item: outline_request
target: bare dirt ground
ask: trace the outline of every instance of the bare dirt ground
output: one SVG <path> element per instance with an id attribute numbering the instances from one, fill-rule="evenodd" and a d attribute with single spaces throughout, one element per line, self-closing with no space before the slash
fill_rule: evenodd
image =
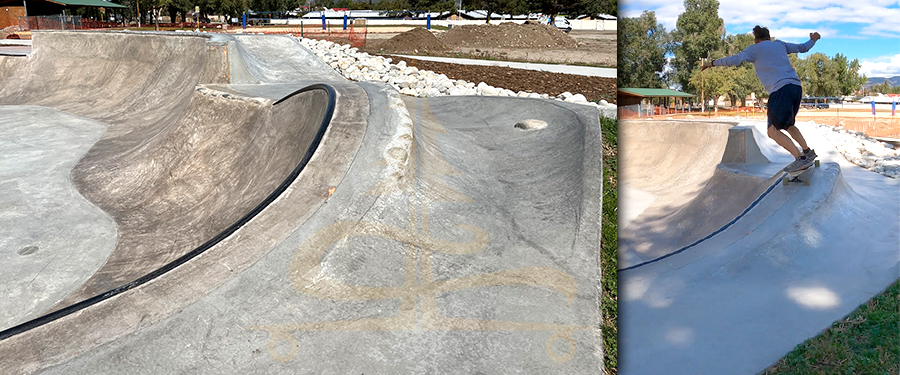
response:
<path id="1" fill-rule="evenodd" d="M 588 31 L 574 30 L 568 34 L 545 25 L 516 25 L 515 24 L 462 26 L 446 31 L 428 31 L 423 28 L 411 29 L 402 33 L 380 33 L 376 39 L 369 39 L 363 51 L 381 55 L 396 53 L 435 56 L 494 59 L 510 61 L 543 62 L 615 66 L 616 56 L 616 33 L 611 31 Z M 389 56 L 397 62 L 404 59 L 411 66 L 444 74 L 451 78 L 477 83 L 481 82 L 515 91 L 522 91 L 553 95 L 558 95 L 564 92 L 581 93 L 590 101 L 604 100 L 616 104 L 616 80 L 612 78 L 593 77 L 500 67 L 450 64 Z"/>
<path id="2" fill-rule="evenodd" d="M 880 113 L 875 117 L 867 110 L 854 111 L 846 110 L 838 111 L 801 111 L 797 117 L 797 121 L 815 121 L 816 123 L 838 127 L 842 127 L 848 130 L 855 131 L 860 131 L 872 137 L 900 138 L 900 119 L 896 119 L 888 113 Z"/>
<path id="3" fill-rule="evenodd" d="M 492 86 L 508 89 L 516 92 L 521 91 L 547 94 L 555 96 L 564 92 L 579 93 L 583 95 L 590 101 L 606 100 L 611 103 L 616 103 L 616 79 L 547 72 L 491 66 L 463 65 L 402 58 L 390 56 L 395 62 L 406 61 L 408 66 L 414 66 L 422 70 L 428 70 L 447 75 L 449 78 L 477 83 L 482 81 Z"/>
<path id="4" fill-rule="evenodd" d="M 367 44 L 364 50 L 371 53 L 394 53 L 417 54 L 435 56 L 473 58 L 513 61 L 583 65 L 606 67 L 616 67 L 616 31 L 572 30 L 567 36 L 575 42 L 575 47 L 570 46 L 562 47 L 555 45 L 518 46 L 501 43 L 483 43 L 477 46 L 470 43 L 453 43 L 444 40 L 444 36 L 454 31 L 431 30 L 433 34 L 448 48 L 446 50 L 424 49 L 396 50 L 396 48 L 382 49 L 380 45 L 389 39 L 401 33 L 383 32 L 373 32 L 376 28 L 372 28 L 367 36 Z M 520 38 L 507 36 L 509 39 Z M 560 34 L 566 35 L 556 30 Z"/>

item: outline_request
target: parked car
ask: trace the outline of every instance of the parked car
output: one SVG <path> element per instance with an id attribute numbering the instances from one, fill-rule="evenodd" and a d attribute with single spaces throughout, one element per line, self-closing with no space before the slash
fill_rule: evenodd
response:
<path id="1" fill-rule="evenodd" d="M 827 109 L 830 107 L 828 103 L 806 102 L 801 102 L 801 107 L 809 109 Z"/>

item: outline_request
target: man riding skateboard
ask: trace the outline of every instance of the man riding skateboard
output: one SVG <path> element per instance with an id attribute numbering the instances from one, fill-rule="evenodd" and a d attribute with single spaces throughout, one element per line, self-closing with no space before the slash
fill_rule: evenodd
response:
<path id="1" fill-rule="evenodd" d="M 811 167 L 817 155 L 808 146 L 804 138 L 795 124 L 795 118 L 799 110 L 802 95 L 801 82 L 796 72 L 789 62 L 788 54 L 808 52 L 821 37 L 818 32 L 810 33 L 810 40 L 802 44 L 796 44 L 771 40 L 768 29 L 757 25 L 753 30 L 755 44 L 748 47 L 736 55 L 715 60 L 701 66 L 701 70 L 716 66 L 736 66 L 746 61 L 752 63 L 759 79 L 769 94 L 768 109 L 768 136 L 794 156 L 795 160 L 783 169 L 787 172 L 795 172 Z M 799 144 L 802 150 L 797 148 L 791 138 Z"/>

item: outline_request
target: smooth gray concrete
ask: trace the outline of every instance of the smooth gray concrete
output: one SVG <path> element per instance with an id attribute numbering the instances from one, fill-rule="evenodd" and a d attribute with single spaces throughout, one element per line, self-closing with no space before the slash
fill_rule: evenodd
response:
<path id="1" fill-rule="evenodd" d="M 227 37 L 234 40 L 237 54 L 233 53 L 229 56 L 240 56 L 243 64 L 254 78 L 243 82 L 236 79 L 231 83 L 281 83 L 313 80 L 333 82 L 341 82 L 346 81 L 343 77 L 302 45 L 296 38 L 286 36 L 252 35 L 235 34 Z"/>
<path id="2" fill-rule="evenodd" d="M 812 184 L 784 186 L 776 178 L 745 215 L 710 238 L 668 258 L 619 272 L 619 374 L 757 374 L 782 357 L 797 345 L 825 329 L 880 292 L 900 276 L 900 185 L 897 181 L 849 164 L 813 126 L 799 125 L 809 144 L 816 149 L 823 166 L 814 170 Z M 766 176 L 793 158 L 765 137 L 765 123 L 748 121 L 740 124 L 752 130 L 755 146 L 771 163 L 732 163 L 715 167 L 715 173 L 726 172 L 748 176 Z M 717 205 L 741 205 L 741 209 L 749 207 L 739 189 L 717 195 Z M 659 132 L 680 127 L 708 130 L 706 122 L 656 123 Z M 720 187 L 709 187 L 686 200 L 669 203 L 673 207 L 690 206 Z M 660 232 L 673 231 L 679 222 L 673 221 L 649 230 Z M 704 180 L 712 186 L 723 181 L 713 178 Z M 642 212 L 629 224 L 629 228 L 640 220 Z M 683 148 L 676 139 L 670 145 Z M 633 140 L 620 137 L 622 144 Z M 724 149 L 704 148 L 710 152 Z M 631 124 L 619 124 L 621 130 Z"/>
<path id="3" fill-rule="evenodd" d="M 0 275 L 0 295 L 5 296 L 0 315 L 0 327 L 10 327 L 39 316 L 85 282 L 104 262 L 116 245 L 116 224 L 110 217 L 79 194 L 69 177 L 73 166 L 106 131 L 106 126 L 90 119 L 76 116 L 45 107 L 29 106 L 0 106 L 0 179 L 0 262 L 3 266 Z"/>
<path id="4" fill-rule="evenodd" d="M 321 118 L 322 103 L 314 91 L 273 106 L 274 100 L 314 82 L 326 82 L 336 90 L 335 110 L 327 130 L 299 177 L 258 215 L 200 255 L 153 280 L 75 313 L 0 341 L 0 367 L 12 373 L 61 373 L 94 374 L 133 372 L 251 373 L 599 373 L 603 367 L 599 301 L 599 260 L 601 153 L 599 118 L 594 108 L 534 99 L 464 97 L 423 99 L 403 98 L 387 85 L 321 80 L 333 73 L 303 56 L 268 51 L 286 42 L 259 36 L 232 38 L 155 34 L 49 33 L 35 38 L 35 58 L 8 76 L 21 87 L 0 89 L 0 103 L 55 102 L 53 106 L 103 121 L 110 129 L 77 165 L 73 174 L 86 176 L 78 187 L 95 205 L 111 204 L 117 225 L 141 229 L 133 232 L 146 246 L 117 247 L 108 259 L 122 259 L 82 290 L 132 275 L 189 250 L 264 193 L 304 147 L 308 119 Z M 122 77 L 144 83 L 151 106 L 117 98 L 126 108 L 108 105 L 113 87 L 131 87 L 118 80 L 79 82 L 82 94 L 68 89 L 70 82 L 44 82 L 38 72 L 68 65 L 75 71 L 88 67 L 67 60 L 63 41 L 85 49 L 138 43 L 154 48 Z M 548 122 L 546 129 L 523 131 L 513 126 L 527 118 Z M 166 86 L 163 80 L 185 74 L 189 82 Z M 90 59 L 86 50 L 73 55 Z M 252 145 L 254 153 L 237 152 Z"/>

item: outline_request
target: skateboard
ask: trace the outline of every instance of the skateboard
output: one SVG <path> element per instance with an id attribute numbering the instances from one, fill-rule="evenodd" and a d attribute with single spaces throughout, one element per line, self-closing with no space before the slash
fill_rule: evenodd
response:
<path id="1" fill-rule="evenodd" d="M 783 185 L 786 186 L 790 185 L 791 182 L 801 183 L 805 186 L 809 186 L 812 177 L 813 167 L 817 168 L 821 165 L 819 160 L 815 160 L 813 165 L 808 166 L 810 167 L 793 172 L 785 172 L 786 176 L 782 180 Z"/>

